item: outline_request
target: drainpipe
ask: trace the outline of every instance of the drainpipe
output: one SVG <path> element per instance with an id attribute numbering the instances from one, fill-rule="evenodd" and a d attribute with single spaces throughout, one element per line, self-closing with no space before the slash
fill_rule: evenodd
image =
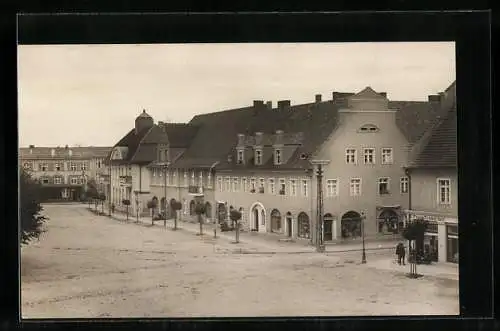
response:
<path id="1" fill-rule="evenodd" d="M 211 174 L 214 169 L 219 163 L 219 161 L 216 161 L 210 166 L 209 171 L 211 181 L 213 181 L 214 185 L 212 185 L 213 199 L 212 203 L 212 207 L 213 209 L 211 211 L 212 215 L 211 216 L 213 219 L 212 223 L 213 223 L 217 224 L 218 220 L 217 222 L 218 216 L 217 218 L 214 211 L 218 210 L 217 205 L 215 194 L 216 190 L 215 174 Z M 216 229 L 214 229 L 214 236 L 216 236 Z"/>
<path id="2" fill-rule="evenodd" d="M 139 165 L 139 189 L 138 196 L 140 204 L 137 206 L 138 208 L 141 203 L 140 196 L 141 196 L 142 188 L 142 165 Z M 138 209 L 138 216 L 139 214 L 139 207 Z"/>

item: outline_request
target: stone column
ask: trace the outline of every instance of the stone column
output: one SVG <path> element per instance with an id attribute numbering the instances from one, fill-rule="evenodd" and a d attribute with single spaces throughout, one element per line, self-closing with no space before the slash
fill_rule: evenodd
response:
<path id="1" fill-rule="evenodd" d="M 443 221 L 443 223 L 439 222 L 438 225 L 438 262 L 446 262 L 447 248 L 447 240 L 446 225 Z"/>

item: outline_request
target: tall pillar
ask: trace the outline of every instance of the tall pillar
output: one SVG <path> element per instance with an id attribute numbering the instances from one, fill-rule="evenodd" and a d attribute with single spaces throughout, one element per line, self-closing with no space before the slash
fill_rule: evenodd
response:
<path id="1" fill-rule="evenodd" d="M 438 223 L 438 262 L 446 262 L 447 248 L 447 241 L 446 224 L 444 223 Z"/>

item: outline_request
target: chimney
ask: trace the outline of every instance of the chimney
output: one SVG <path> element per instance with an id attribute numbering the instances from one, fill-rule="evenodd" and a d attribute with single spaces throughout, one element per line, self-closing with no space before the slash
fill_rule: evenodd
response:
<path id="1" fill-rule="evenodd" d="M 163 131 L 161 132 L 166 132 L 166 127 L 165 122 L 161 121 L 158 121 L 158 127 L 161 127 L 159 128 Z"/>
<path id="2" fill-rule="evenodd" d="M 277 108 L 280 110 L 285 110 L 289 108 L 290 108 L 291 103 L 290 100 L 281 100 L 277 102 Z"/>
<path id="3" fill-rule="evenodd" d="M 34 149 L 35 147 L 35 145 L 29 145 L 30 150 L 31 149 Z"/>
<path id="4" fill-rule="evenodd" d="M 270 110 L 272 109 L 272 101 L 267 101 L 266 104 L 267 109 Z"/>
<path id="5" fill-rule="evenodd" d="M 431 102 L 435 102 L 439 103 L 441 100 L 441 96 L 439 95 L 429 95 L 428 97 L 428 101 Z"/>
<path id="6" fill-rule="evenodd" d="M 253 107 L 256 108 L 260 108 L 264 106 L 264 101 L 260 100 L 254 100 L 253 103 Z"/>
<path id="7" fill-rule="evenodd" d="M 237 135 L 238 139 L 238 146 L 244 146 L 245 144 L 245 135 L 240 133 L 240 134 Z"/>
<path id="8" fill-rule="evenodd" d="M 255 132 L 255 145 L 258 146 L 262 145 L 263 139 L 263 132 Z"/>
<path id="9" fill-rule="evenodd" d="M 387 92 L 381 92 L 379 93 L 382 97 L 387 98 Z"/>
<path id="10" fill-rule="evenodd" d="M 318 103 L 322 101 L 322 95 L 320 94 L 316 94 L 315 97 L 315 102 Z"/>
<path id="11" fill-rule="evenodd" d="M 65 149 L 68 149 L 68 145 L 65 145 Z"/>

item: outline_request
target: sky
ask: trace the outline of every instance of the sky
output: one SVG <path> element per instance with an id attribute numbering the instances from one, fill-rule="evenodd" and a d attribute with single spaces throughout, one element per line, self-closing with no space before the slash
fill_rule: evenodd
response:
<path id="1" fill-rule="evenodd" d="M 19 147 L 36 146 L 112 146 L 133 127 L 135 118 L 144 109 L 157 121 L 188 122 L 194 115 L 253 105 L 253 100 L 273 101 L 275 107 L 277 100 L 291 100 L 292 105 L 313 102 L 316 94 L 322 94 L 323 100 L 331 99 L 332 92 L 358 92 L 369 85 L 377 92 L 386 92 L 389 100 L 426 100 L 428 95 L 444 91 L 455 79 L 455 46 L 453 42 L 431 43 L 337 43 L 199 44 L 75 45 L 18 45 Z"/>

